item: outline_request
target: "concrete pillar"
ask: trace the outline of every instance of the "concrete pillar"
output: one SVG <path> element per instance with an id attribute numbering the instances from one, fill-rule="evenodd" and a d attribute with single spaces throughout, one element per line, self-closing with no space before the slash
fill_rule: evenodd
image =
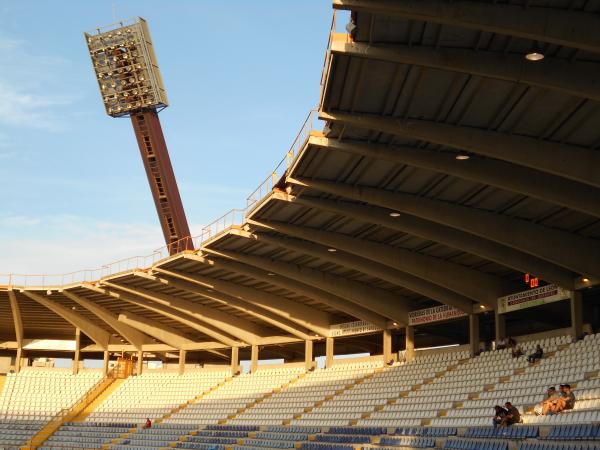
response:
<path id="1" fill-rule="evenodd" d="M 479 342 L 480 338 L 479 333 L 479 315 L 475 314 L 469 314 L 469 327 L 470 349 L 470 353 L 471 357 L 475 356 L 479 350 Z"/>
<path id="2" fill-rule="evenodd" d="M 250 373 L 254 373 L 257 369 L 258 367 L 259 347 L 256 345 L 252 345 L 251 348 L 251 356 Z"/>
<path id="3" fill-rule="evenodd" d="M 141 375 L 143 371 L 143 351 L 139 350 L 141 351 L 138 351 L 137 366 L 137 375 Z"/>
<path id="4" fill-rule="evenodd" d="M 499 314 L 497 308 L 495 311 L 495 338 L 496 342 L 506 337 L 506 318 L 505 314 Z"/>
<path id="5" fill-rule="evenodd" d="M 75 345 L 76 345 L 72 369 L 73 374 L 77 374 L 79 370 L 80 355 L 81 347 L 81 330 L 78 328 L 76 328 L 75 333 Z"/>
<path id="6" fill-rule="evenodd" d="M 180 375 L 184 374 L 185 370 L 187 351 L 185 350 L 180 350 L 179 353 L 179 364 L 178 371 L 179 375 Z"/>
<path id="7" fill-rule="evenodd" d="M 415 356 L 415 352 L 414 331 L 414 327 L 410 326 L 406 326 L 405 331 L 405 361 L 411 361 Z"/>
<path id="8" fill-rule="evenodd" d="M 22 349 L 20 346 L 17 350 L 16 354 L 14 367 L 15 373 L 19 373 L 21 368 L 22 353 Z"/>
<path id="9" fill-rule="evenodd" d="M 383 360 L 384 364 L 389 363 L 392 358 L 392 335 L 391 330 L 387 329 L 383 329 Z"/>
<path id="10" fill-rule="evenodd" d="M 582 293 L 579 291 L 572 291 L 570 298 L 571 324 L 571 333 L 573 338 L 576 339 L 582 335 L 583 329 L 583 316 Z"/>
<path id="11" fill-rule="evenodd" d="M 332 367 L 333 363 L 334 351 L 334 338 L 332 337 L 327 337 L 326 340 L 326 352 L 325 367 L 328 368 Z"/>
<path id="12" fill-rule="evenodd" d="M 109 363 L 109 352 L 106 350 L 103 355 L 103 374 L 105 377 L 108 373 Z"/>
<path id="13" fill-rule="evenodd" d="M 305 364 L 306 370 L 310 370 L 312 366 L 313 362 L 313 341 L 311 340 L 305 340 Z"/>
<path id="14" fill-rule="evenodd" d="M 231 371 L 232 375 L 235 375 L 239 370 L 239 348 L 237 347 L 232 347 L 231 350 Z"/>

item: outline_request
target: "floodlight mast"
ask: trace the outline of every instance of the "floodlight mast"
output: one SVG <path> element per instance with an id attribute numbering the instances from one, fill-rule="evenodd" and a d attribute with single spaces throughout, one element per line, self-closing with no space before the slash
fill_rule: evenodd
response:
<path id="1" fill-rule="evenodd" d="M 159 118 L 157 113 L 169 105 L 146 21 L 142 18 L 138 18 L 98 29 L 91 33 L 84 33 L 107 114 L 112 117 L 130 117 L 146 172 L 164 237 L 171 255 L 184 250 L 194 250 L 187 221 Z"/>

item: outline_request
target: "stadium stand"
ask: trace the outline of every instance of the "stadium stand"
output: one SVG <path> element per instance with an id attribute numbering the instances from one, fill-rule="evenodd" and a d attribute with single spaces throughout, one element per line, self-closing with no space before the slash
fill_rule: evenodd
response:
<path id="1" fill-rule="evenodd" d="M 544 358 L 535 364 L 528 363 L 525 355 L 514 359 L 508 350 L 489 351 L 472 358 L 464 350 L 418 352 L 414 360 L 382 367 L 381 359 L 338 361 L 333 367 L 306 372 L 304 366 L 293 364 L 260 369 L 255 372 L 231 377 L 228 370 L 208 369 L 191 371 L 182 375 L 157 372 L 130 377 L 82 421 L 66 423 L 41 448 L 48 450 L 63 448 L 106 448 L 129 450 L 172 447 L 190 449 L 302 448 L 316 450 L 337 450 L 368 446 L 380 448 L 410 448 L 551 450 L 555 448 L 598 449 L 600 412 L 599 335 L 589 335 L 574 343 L 566 336 L 520 342 L 522 348 L 534 348 L 538 342 L 548 349 Z M 26 398 L 39 386 L 34 380 L 43 380 L 44 386 L 53 386 L 55 397 L 74 389 L 61 389 L 65 380 L 77 381 L 80 390 L 98 378 L 97 374 L 74 376 L 63 371 L 24 371 L 5 385 L 1 398 L 5 399 L 19 386 L 19 396 Z M 573 410 L 550 416 L 535 416 L 531 407 L 540 401 L 547 384 L 568 382 L 574 387 L 578 400 Z M 510 399 L 523 413 L 523 423 L 507 428 L 493 428 L 491 424 L 492 406 Z M 5 446 L 23 442 L 44 423 L 37 410 L 27 425 L 16 426 L 2 434 Z M 145 417 L 153 419 L 154 425 L 147 430 L 142 427 Z M 52 411 L 38 401 L 38 409 L 46 414 Z M 5 417 L 0 429 L 10 429 Z M 60 404 L 67 407 L 70 400 Z"/>

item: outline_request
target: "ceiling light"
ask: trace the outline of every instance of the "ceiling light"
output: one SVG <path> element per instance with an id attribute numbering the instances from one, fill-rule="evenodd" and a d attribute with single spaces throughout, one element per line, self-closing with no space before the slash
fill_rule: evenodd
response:
<path id="1" fill-rule="evenodd" d="M 390 212 L 389 215 L 390 217 L 394 217 L 395 218 L 401 216 L 401 213 L 397 212 Z"/>
<path id="2" fill-rule="evenodd" d="M 536 41 L 537 42 L 534 42 L 529 51 L 525 54 L 525 58 L 526 60 L 534 62 L 543 60 L 545 57 L 543 50 L 540 44 Z"/>
<path id="3" fill-rule="evenodd" d="M 583 277 L 582 280 L 582 282 L 587 283 L 591 280 L 590 279 L 586 277 Z"/>
<path id="4" fill-rule="evenodd" d="M 398 323 L 397 322 L 393 322 L 393 326 L 398 326 Z"/>
<path id="5" fill-rule="evenodd" d="M 485 305 L 481 304 L 478 306 L 482 309 L 485 309 L 487 307 Z"/>
<path id="6" fill-rule="evenodd" d="M 456 160 L 466 160 L 470 159 L 470 156 L 466 154 L 462 153 L 458 154 L 455 157 Z"/>
<path id="7" fill-rule="evenodd" d="M 328 248 L 327 250 L 328 252 L 332 252 L 332 253 L 337 251 L 337 249 L 333 248 Z"/>
<path id="8" fill-rule="evenodd" d="M 544 54 L 538 51 L 531 51 L 525 55 L 525 59 L 529 60 L 527 61 L 532 61 L 534 62 L 543 60 L 545 58 Z"/>
<path id="9" fill-rule="evenodd" d="M 275 273 L 270 272 L 269 271 L 267 275 L 270 276 L 275 276 Z"/>

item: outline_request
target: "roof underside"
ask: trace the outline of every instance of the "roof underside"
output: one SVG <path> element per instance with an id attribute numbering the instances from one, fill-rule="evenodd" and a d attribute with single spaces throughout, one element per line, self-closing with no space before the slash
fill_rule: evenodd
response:
<path id="1" fill-rule="evenodd" d="M 436 1 L 334 0 L 334 8 L 351 10 L 351 35 L 333 33 L 326 61 L 319 116 L 327 122 L 323 132 L 313 131 L 296 160 L 268 197 L 247 214 L 247 223 L 219 235 L 195 255 L 179 255 L 143 272 L 128 273 L 93 285 L 70 287 L 65 291 L 101 307 L 112 319 L 135 326 L 120 316 L 140 317 L 145 344 L 201 343 L 211 348 L 256 344 L 272 346 L 323 338 L 331 324 L 362 320 L 384 327 L 402 326 L 409 311 L 447 303 L 466 312 L 494 308 L 496 297 L 523 289 L 523 272 L 571 290 L 600 278 L 600 91 L 593 80 L 600 76 L 600 42 L 598 38 L 600 1 Z M 75 323 L 22 292 L 14 291 L 20 308 L 24 338 L 73 338 Z M 119 343 L 132 340 L 66 294 L 36 292 L 86 321 L 102 329 Z M 0 330 L 7 341 L 17 339 L 7 291 L 0 293 Z M 541 61 L 528 61 L 523 56 L 534 49 L 545 56 Z M 166 342 L 161 330 L 174 334 Z M 348 350 L 359 348 L 349 340 Z"/>

